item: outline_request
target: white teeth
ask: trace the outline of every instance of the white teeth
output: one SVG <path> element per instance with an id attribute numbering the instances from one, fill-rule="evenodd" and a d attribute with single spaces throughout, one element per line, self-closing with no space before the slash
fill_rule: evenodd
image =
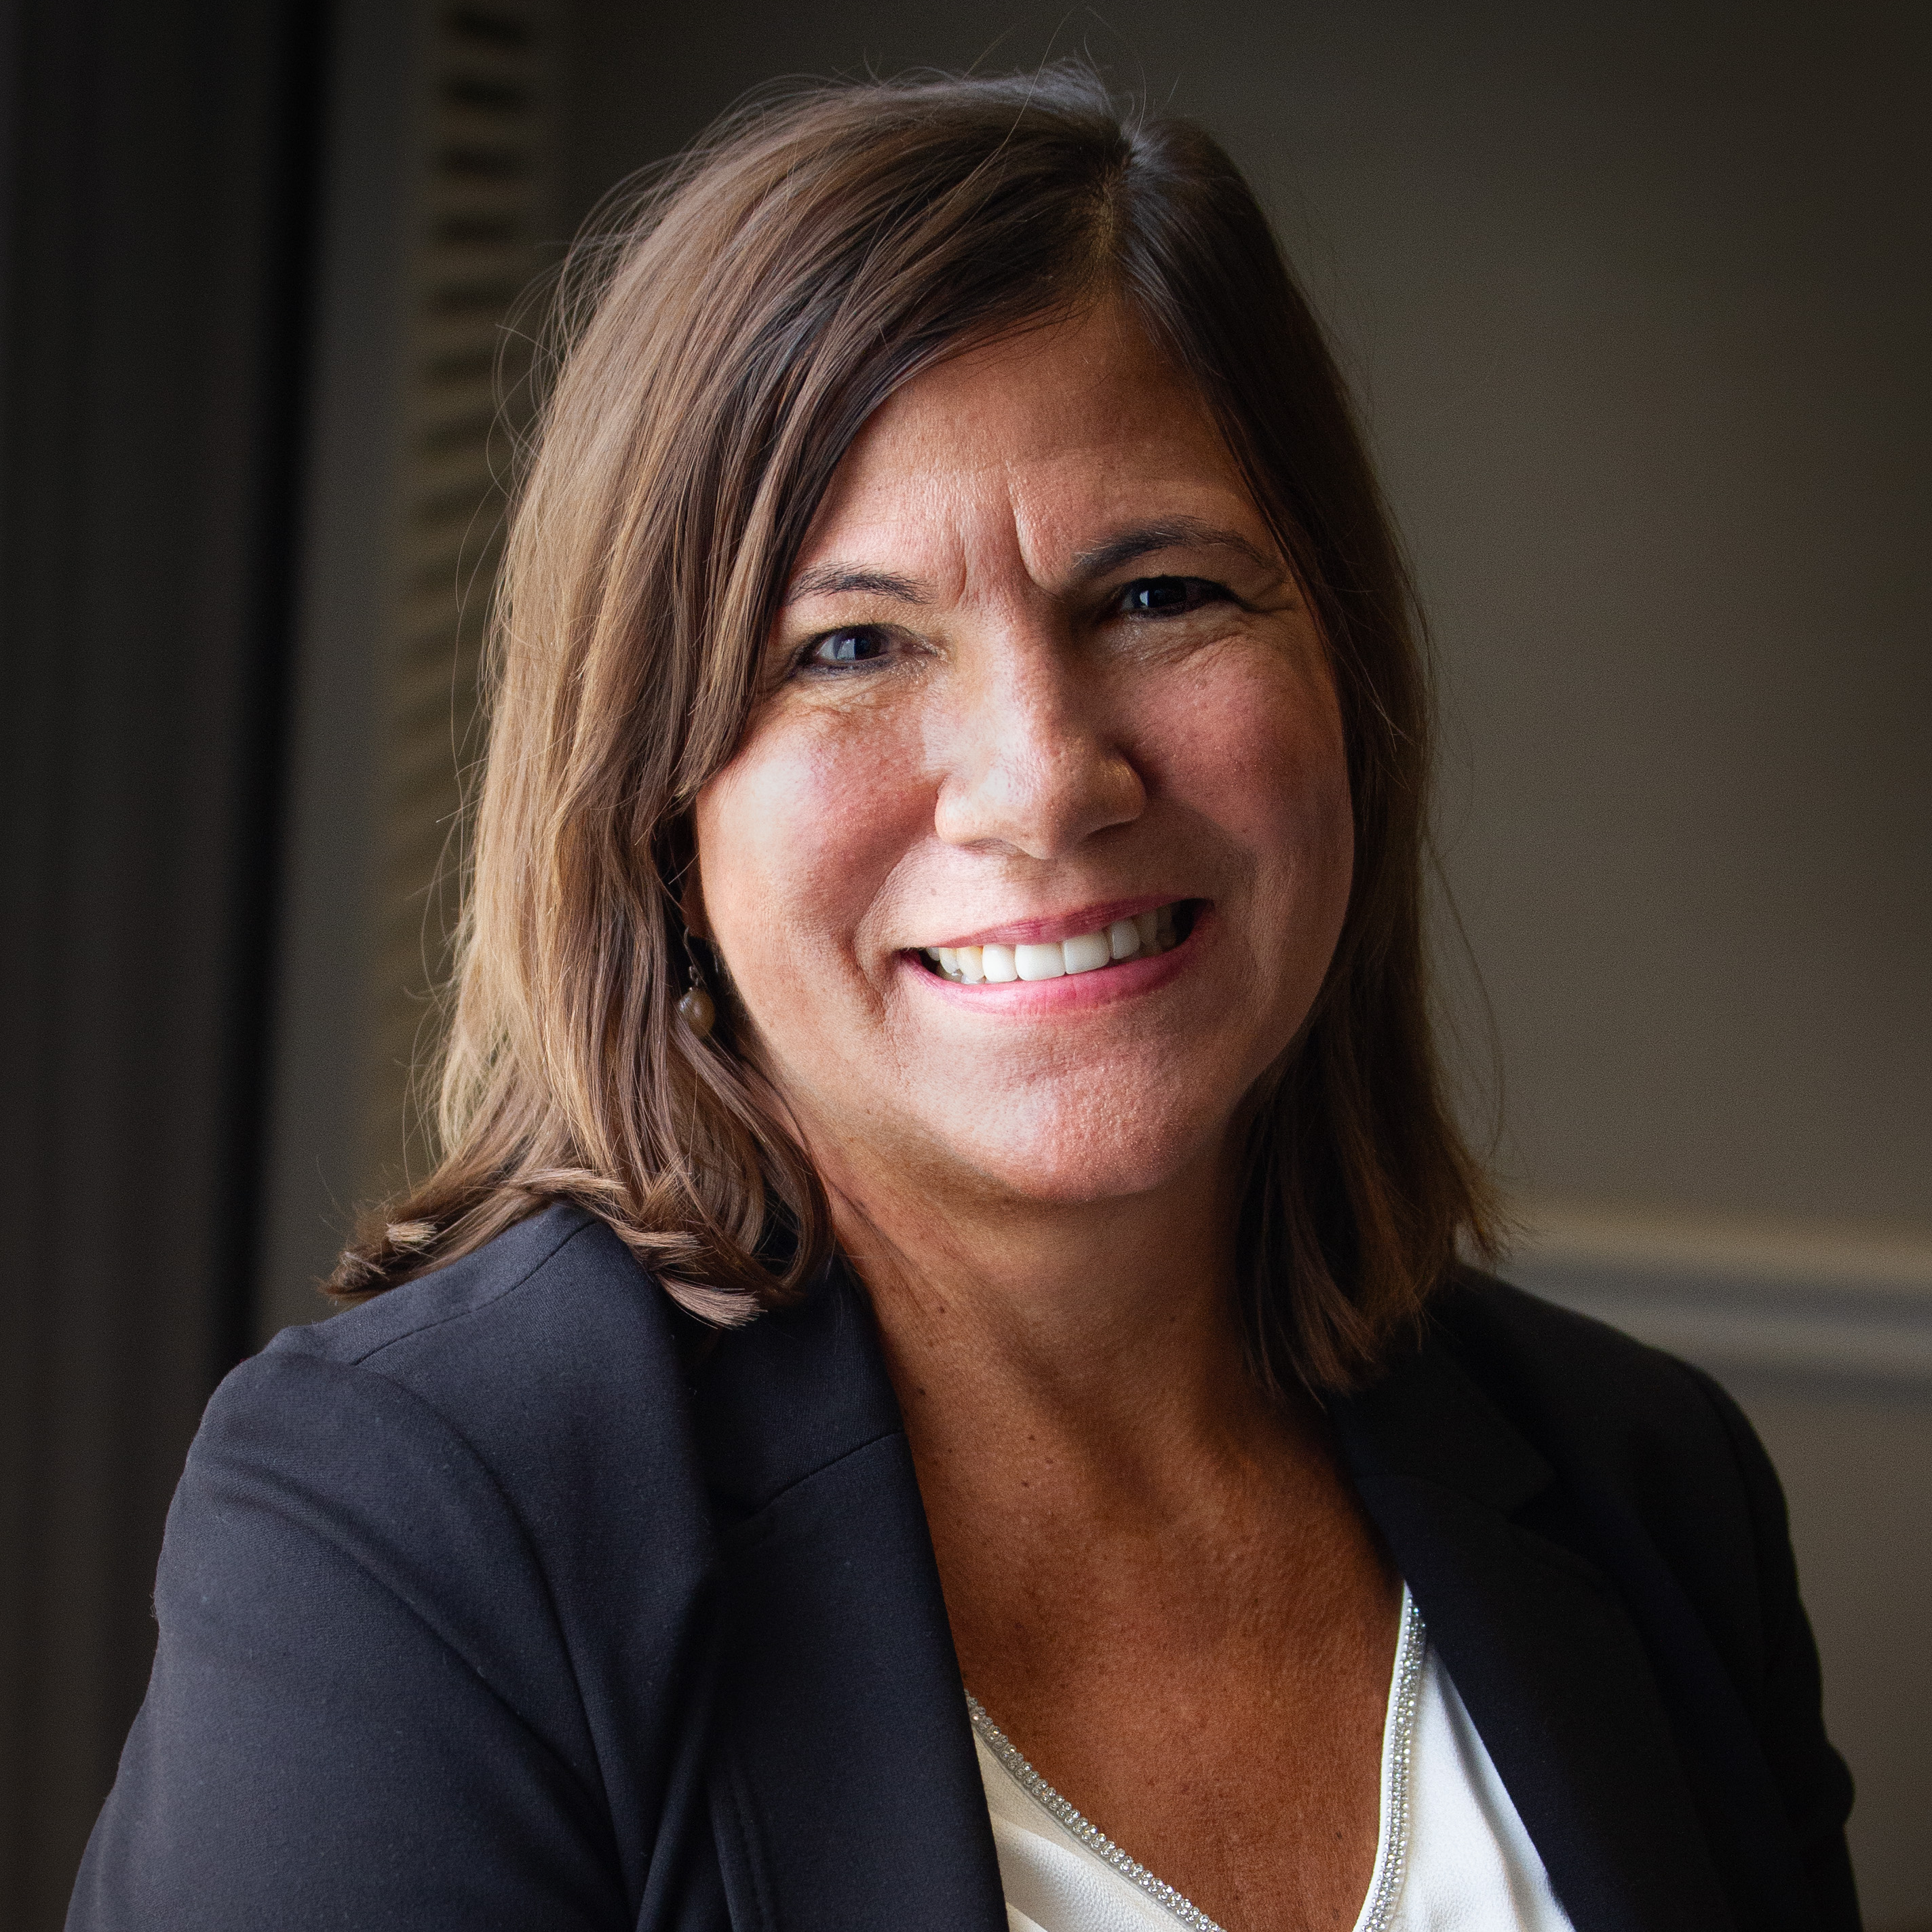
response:
<path id="1" fill-rule="evenodd" d="M 1025 981 L 1045 980 L 1062 976 L 1066 970 L 1063 944 L 1054 942 L 1040 944 L 1018 944 L 1012 951 L 1018 978 Z"/>
<path id="2" fill-rule="evenodd" d="M 1090 971 L 1110 964 L 1112 956 L 1107 934 L 1095 933 L 1074 937 L 1063 942 L 1059 950 L 1063 952 L 1065 973 L 1072 974 Z"/>
<path id="3" fill-rule="evenodd" d="M 1157 956 L 1178 944 L 1172 903 L 1114 922 L 1102 930 L 1075 936 L 1061 942 L 920 949 L 944 976 L 957 983 L 1038 982 L 1093 971 L 1143 952 Z"/>

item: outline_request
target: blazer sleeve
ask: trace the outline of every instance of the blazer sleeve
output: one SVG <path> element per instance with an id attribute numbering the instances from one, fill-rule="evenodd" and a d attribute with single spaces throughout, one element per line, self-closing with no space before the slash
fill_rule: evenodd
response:
<path id="1" fill-rule="evenodd" d="M 368 1367 L 285 1349 L 259 1356 L 232 1375 L 212 1402 L 171 1510 L 157 1585 L 158 1652 L 148 1693 L 86 1854 L 67 1923 L 70 1932 L 238 1932 L 353 1925 L 361 1932 L 614 1931 L 629 1924 L 590 1731 L 541 1568 L 508 1497 L 479 1455 L 419 1396 Z"/>
<path id="2" fill-rule="evenodd" d="M 1816 1643 L 1801 1600 L 1785 1501 L 1773 1464 L 1737 1403 L 1712 1377 L 1692 1370 L 1714 1408 L 1730 1440 L 1749 1506 L 1764 1646 L 1757 1714 L 1761 1747 L 1784 1797 L 1800 1858 L 1809 1877 L 1821 1922 L 1832 1932 L 1860 1932 L 1861 1918 L 1845 1829 L 1854 1794 L 1851 1773 L 1827 1738 L 1822 1718 L 1821 1672 Z"/>

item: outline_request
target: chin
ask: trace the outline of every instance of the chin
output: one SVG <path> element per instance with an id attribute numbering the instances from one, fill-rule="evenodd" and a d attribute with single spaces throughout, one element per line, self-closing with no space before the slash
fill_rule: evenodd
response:
<path id="1" fill-rule="evenodd" d="M 1199 1166 L 1217 1149 L 1224 1116 L 1183 1114 L 1090 1094 L 1071 1108 L 1056 1105 L 993 1117 L 991 1132 L 944 1135 L 945 1164 L 976 1174 L 985 1186 L 1015 1202 L 1077 1207 L 1157 1192 Z"/>

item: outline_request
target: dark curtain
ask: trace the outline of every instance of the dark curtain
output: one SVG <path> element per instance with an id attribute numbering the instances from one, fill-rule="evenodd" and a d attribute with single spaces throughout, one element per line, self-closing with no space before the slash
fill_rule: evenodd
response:
<path id="1" fill-rule="evenodd" d="M 166 1502 L 207 1394 L 242 1349 L 254 1246 L 281 728 L 298 472 L 304 297 L 320 22 L 299 0 L 16 0 L 0 17 L 0 1924 L 28 1932 L 60 1925 L 74 1870 L 144 1684 L 153 1642 L 148 1598 Z"/>

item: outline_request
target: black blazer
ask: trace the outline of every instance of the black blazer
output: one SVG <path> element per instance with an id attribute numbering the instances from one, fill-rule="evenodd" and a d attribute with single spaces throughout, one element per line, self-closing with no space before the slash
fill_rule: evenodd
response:
<path id="1" fill-rule="evenodd" d="M 804 1304 L 724 1337 L 694 1370 L 684 1322 L 601 1223 L 556 1207 L 448 1268 L 316 1327 L 289 1330 L 228 1378 L 211 1403 L 172 1507 L 158 1586 L 160 1644 L 150 1688 L 85 1859 L 68 1924 L 80 1932 L 1004 1932 L 1006 1918 L 957 1666 L 908 1445 L 862 1292 L 836 1276 Z M 1422 1347 L 1333 1414 L 1364 1503 L 1387 1540 L 1578 1932 L 1849 1932 L 1858 1916 L 1843 1834 L 1851 1784 L 1820 1726 L 1817 1674 L 1773 1471 L 1732 1402 L 1697 1371 L 1495 1281 L 1472 1275 L 1444 1292 Z"/>

